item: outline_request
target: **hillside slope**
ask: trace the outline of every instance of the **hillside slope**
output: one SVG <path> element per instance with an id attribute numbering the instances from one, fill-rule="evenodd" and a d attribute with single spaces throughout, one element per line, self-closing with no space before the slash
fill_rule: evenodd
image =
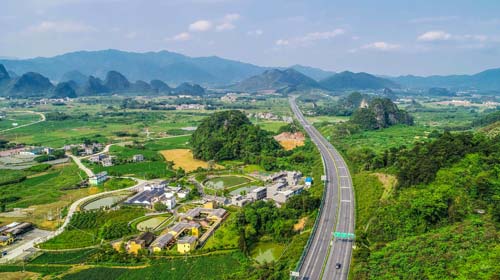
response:
<path id="1" fill-rule="evenodd" d="M 293 69 L 287 69 L 283 70 L 275 69 L 270 70 L 265 70 L 262 74 L 256 75 L 242 81 L 234 86 L 234 89 L 244 91 L 276 90 L 281 89 L 293 87 L 296 88 L 320 88 L 319 84 L 311 78 Z"/>
<path id="2" fill-rule="evenodd" d="M 397 88 L 399 87 L 399 85 L 387 79 L 382 78 L 366 73 L 361 72 L 359 73 L 355 73 L 347 71 L 343 71 L 345 72 L 338 73 L 320 81 L 320 85 L 324 88 L 332 91 L 339 90 L 354 89 L 352 90 L 372 89 Z"/>

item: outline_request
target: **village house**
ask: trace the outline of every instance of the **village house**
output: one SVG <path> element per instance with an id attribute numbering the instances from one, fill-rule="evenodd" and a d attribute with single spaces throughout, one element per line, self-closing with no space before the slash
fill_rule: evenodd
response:
<path id="1" fill-rule="evenodd" d="M 106 181 L 108 178 L 107 172 L 105 171 L 103 171 L 99 173 L 94 175 L 94 176 L 89 177 L 89 184 L 92 185 L 99 185 Z"/>
<path id="2" fill-rule="evenodd" d="M 137 154 L 133 156 L 132 159 L 135 162 L 140 162 L 144 161 L 144 156 L 141 154 Z"/>
<path id="3" fill-rule="evenodd" d="M 195 237 L 191 236 L 183 236 L 177 243 L 177 248 L 178 252 L 182 254 L 189 253 L 190 251 L 195 249 L 197 244 L 197 240 Z"/>
<path id="4" fill-rule="evenodd" d="M 181 187 L 167 187 L 167 181 L 159 179 L 155 179 L 144 183 L 138 186 L 137 189 L 139 192 L 124 202 L 127 204 L 140 205 L 146 207 L 153 208 L 155 203 L 159 202 L 165 204 L 169 210 L 173 209 L 176 205 L 176 199 L 175 197 L 176 191 L 180 191 Z"/>
<path id="5" fill-rule="evenodd" d="M 153 241 L 155 239 L 155 235 L 153 233 L 149 232 L 144 232 L 135 238 L 127 242 L 126 247 L 127 252 L 130 253 L 134 254 L 138 254 L 139 250 L 147 248 Z"/>

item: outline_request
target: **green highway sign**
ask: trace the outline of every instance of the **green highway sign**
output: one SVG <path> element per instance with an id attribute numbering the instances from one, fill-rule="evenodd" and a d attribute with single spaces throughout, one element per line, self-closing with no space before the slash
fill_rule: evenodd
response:
<path id="1" fill-rule="evenodd" d="M 343 239 L 352 240 L 356 237 L 355 236 L 353 233 L 337 232 L 333 232 L 335 233 L 333 234 L 335 238 L 339 239 Z"/>

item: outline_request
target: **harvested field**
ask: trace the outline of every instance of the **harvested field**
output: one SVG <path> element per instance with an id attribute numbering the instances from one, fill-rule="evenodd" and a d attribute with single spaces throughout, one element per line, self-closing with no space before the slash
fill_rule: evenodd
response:
<path id="1" fill-rule="evenodd" d="M 167 160 L 174 162 L 174 168 L 181 168 L 188 172 L 193 171 L 200 167 L 204 168 L 208 168 L 208 162 L 200 160 L 194 159 L 191 150 L 187 149 L 174 149 L 170 150 L 165 150 L 161 151 L 162 156 Z M 215 165 L 214 168 L 218 169 L 222 169 L 223 167 L 219 165 Z"/>
<path id="2" fill-rule="evenodd" d="M 286 150 L 291 150 L 297 147 L 302 146 L 304 145 L 305 137 L 301 132 L 292 133 L 286 132 L 281 133 L 281 134 L 274 136 L 274 139 L 279 142 L 282 147 Z"/>
<path id="3" fill-rule="evenodd" d="M 0 279 L 9 280 L 15 280 L 34 279 L 39 279 L 40 277 L 41 276 L 37 273 L 31 272 L 24 272 L 18 271 L 20 272 L 4 272 L 0 273 Z"/>

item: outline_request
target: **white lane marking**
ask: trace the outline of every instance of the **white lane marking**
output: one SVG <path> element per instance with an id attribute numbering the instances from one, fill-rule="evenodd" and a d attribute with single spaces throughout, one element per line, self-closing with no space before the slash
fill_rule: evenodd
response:
<path id="1" fill-rule="evenodd" d="M 346 187 L 345 186 L 341 187 L 341 189 L 350 189 L 350 187 Z"/>
<path id="2" fill-rule="evenodd" d="M 351 203 L 350 202 L 352 201 L 348 200 L 341 200 L 341 202 Z"/>

